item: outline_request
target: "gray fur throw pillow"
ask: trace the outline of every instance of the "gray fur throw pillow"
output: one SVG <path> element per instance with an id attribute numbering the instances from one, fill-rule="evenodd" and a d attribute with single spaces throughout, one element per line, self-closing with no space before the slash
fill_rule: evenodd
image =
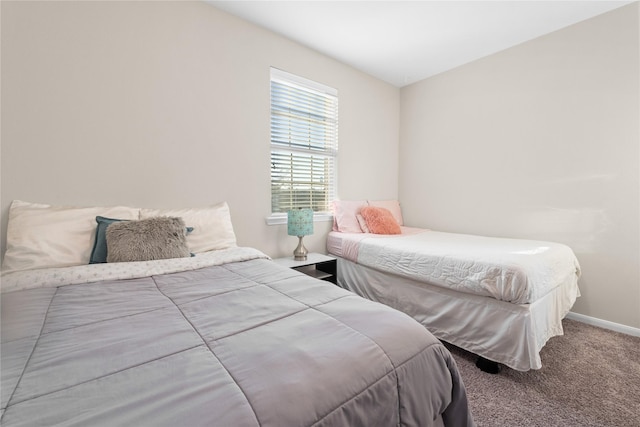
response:
<path id="1" fill-rule="evenodd" d="M 186 239 L 186 229 L 184 221 L 180 218 L 172 217 L 155 217 L 141 220 L 117 222 L 109 225 L 106 230 L 107 251 L 107 262 L 123 262 L 156 260 L 174 258 L 189 257 L 190 253 Z"/>

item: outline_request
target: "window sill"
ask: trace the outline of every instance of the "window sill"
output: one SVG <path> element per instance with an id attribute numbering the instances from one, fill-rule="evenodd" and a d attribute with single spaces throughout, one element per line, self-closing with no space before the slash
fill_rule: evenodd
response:
<path id="1" fill-rule="evenodd" d="M 287 224 L 287 214 L 275 214 L 265 218 L 266 224 L 270 226 L 273 225 L 278 225 Z M 334 217 L 330 214 L 321 214 L 323 213 L 317 214 L 317 212 L 314 216 L 314 222 L 332 221 Z"/>

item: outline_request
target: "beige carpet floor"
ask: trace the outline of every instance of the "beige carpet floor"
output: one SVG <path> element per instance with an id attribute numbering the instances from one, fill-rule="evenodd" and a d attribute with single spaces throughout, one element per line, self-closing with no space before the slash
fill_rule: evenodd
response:
<path id="1" fill-rule="evenodd" d="M 576 427 L 640 427 L 640 337 L 635 337 L 565 319 L 563 324 L 565 335 L 550 339 L 541 352 L 543 369 L 521 372 L 504 367 L 498 375 L 487 374 L 475 367 L 476 356 L 447 344 L 455 358 L 466 386 L 471 408 L 478 426 L 483 427 L 549 426 Z"/>

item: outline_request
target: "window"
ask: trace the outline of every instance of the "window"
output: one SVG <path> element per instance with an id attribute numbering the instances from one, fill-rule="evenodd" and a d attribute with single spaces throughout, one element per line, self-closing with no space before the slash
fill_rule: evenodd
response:
<path id="1" fill-rule="evenodd" d="M 297 76 L 272 68 L 271 73 L 271 190 L 272 214 L 268 223 L 281 223 L 289 209 L 310 208 L 314 211 L 316 219 L 330 214 L 330 202 L 335 199 L 338 144 L 338 99 L 336 90 Z"/>

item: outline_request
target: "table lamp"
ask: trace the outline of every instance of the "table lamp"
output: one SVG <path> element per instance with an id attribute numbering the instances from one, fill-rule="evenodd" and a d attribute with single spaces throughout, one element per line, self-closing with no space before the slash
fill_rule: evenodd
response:
<path id="1" fill-rule="evenodd" d="M 297 247 L 294 251 L 294 260 L 300 260 L 298 261 L 306 260 L 308 251 L 303 244 L 303 238 L 304 236 L 313 234 L 313 209 L 301 209 L 297 210 L 289 210 L 287 221 L 288 235 L 299 237 L 299 242 Z"/>

